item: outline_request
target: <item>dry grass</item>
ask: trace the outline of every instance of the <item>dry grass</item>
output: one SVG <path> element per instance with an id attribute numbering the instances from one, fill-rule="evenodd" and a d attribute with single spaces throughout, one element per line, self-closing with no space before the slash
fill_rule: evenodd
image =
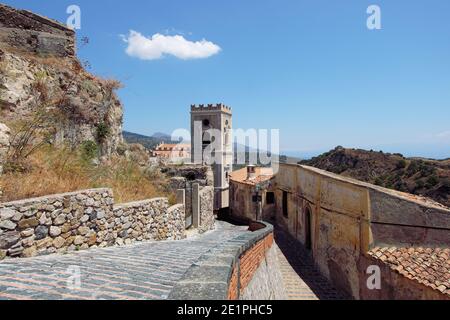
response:
<path id="1" fill-rule="evenodd" d="M 2 201 L 5 202 L 34 197 L 93 188 L 107 187 L 113 189 L 115 202 L 119 203 L 142 200 L 157 197 L 166 196 L 173 197 L 163 188 L 166 184 L 164 178 L 156 172 L 143 171 L 136 163 L 120 158 L 115 158 L 107 164 L 95 165 L 90 161 L 84 160 L 79 151 L 72 151 L 68 148 L 56 149 L 52 147 L 45 147 L 29 157 L 31 169 L 26 172 L 20 173 L 15 172 L 6 174 L 0 177 L 0 189 L 3 190 Z"/>

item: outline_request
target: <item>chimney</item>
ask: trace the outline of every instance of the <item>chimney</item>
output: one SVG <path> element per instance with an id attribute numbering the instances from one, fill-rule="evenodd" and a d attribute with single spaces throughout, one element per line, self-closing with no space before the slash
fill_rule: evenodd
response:
<path id="1" fill-rule="evenodd" d="M 247 180 L 252 180 L 256 178 L 256 167 L 253 165 L 248 165 L 247 168 Z"/>

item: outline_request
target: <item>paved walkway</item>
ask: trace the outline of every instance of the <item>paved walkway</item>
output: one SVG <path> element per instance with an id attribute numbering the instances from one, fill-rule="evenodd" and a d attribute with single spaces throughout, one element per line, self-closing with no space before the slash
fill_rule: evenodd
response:
<path id="1" fill-rule="evenodd" d="M 200 256 L 220 243 L 238 236 L 246 231 L 247 227 L 238 227 L 222 222 L 217 222 L 217 230 L 192 238 L 179 241 L 144 242 L 128 246 L 97 249 L 92 249 L 64 255 L 54 255 L 23 259 L 13 259 L 0 262 L 0 299 L 48 299 L 52 300 L 69 299 L 167 299 L 174 285 Z"/>
<path id="2" fill-rule="evenodd" d="M 246 226 L 234 226 L 225 222 L 218 221 L 216 230 L 202 235 L 179 241 L 143 242 L 128 246 L 93 249 L 62 255 L 54 255 L 23 259 L 13 259 L 0 262 L 0 300 L 19 299 L 47 299 L 51 300 L 70 299 L 80 300 L 85 299 L 93 300 L 105 299 L 109 300 L 148 299 L 166 299 L 176 283 L 199 257 L 222 242 L 232 239 L 248 231 Z M 276 229 L 275 236 L 280 267 L 289 300 L 340 299 L 344 298 L 316 269 L 305 251 L 285 233 Z"/>
<path id="3" fill-rule="evenodd" d="M 314 265 L 308 253 L 294 240 L 286 233 L 275 227 L 275 239 L 277 246 L 278 259 L 287 294 L 289 300 L 335 300 L 346 299 L 347 297 L 334 288 L 325 277 L 323 277 Z"/>

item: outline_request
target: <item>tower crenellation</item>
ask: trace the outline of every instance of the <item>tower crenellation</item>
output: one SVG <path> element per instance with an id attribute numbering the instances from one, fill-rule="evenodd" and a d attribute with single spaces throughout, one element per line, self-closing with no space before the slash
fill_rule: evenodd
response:
<path id="1" fill-rule="evenodd" d="M 191 111 L 215 111 L 219 110 L 227 113 L 231 113 L 232 112 L 232 108 L 222 103 L 218 103 L 216 104 L 197 104 L 199 105 L 193 104 L 191 106 Z"/>

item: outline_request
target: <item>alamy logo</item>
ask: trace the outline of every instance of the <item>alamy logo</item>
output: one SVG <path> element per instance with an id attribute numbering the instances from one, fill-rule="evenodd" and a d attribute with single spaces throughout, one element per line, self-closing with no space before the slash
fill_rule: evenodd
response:
<path id="1" fill-rule="evenodd" d="M 66 270 L 66 272 L 69 276 L 66 281 L 67 288 L 70 290 L 80 290 L 81 288 L 81 269 L 79 266 L 73 265 L 69 266 Z"/>
<path id="2" fill-rule="evenodd" d="M 371 290 L 380 290 L 381 288 L 381 272 L 379 266 L 375 265 L 372 265 L 367 268 L 366 274 L 370 275 L 367 280 L 366 284 L 368 289 Z"/>
<path id="3" fill-rule="evenodd" d="M 370 5 L 367 9 L 367 14 L 371 15 L 367 18 L 367 28 L 370 30 L 380 30 L 382 26 L 381 25 L 381 8 L 377 5 Z"/>
<path id="4" fill-rule="evenodd" d="M 67 19 L 67 27 L 73 30 L 80 30 L 81 28 L 81 10 L 79 6 L 75 5 L 71 5 L 67 7 L 66 13 L 70 15 Z"/>

